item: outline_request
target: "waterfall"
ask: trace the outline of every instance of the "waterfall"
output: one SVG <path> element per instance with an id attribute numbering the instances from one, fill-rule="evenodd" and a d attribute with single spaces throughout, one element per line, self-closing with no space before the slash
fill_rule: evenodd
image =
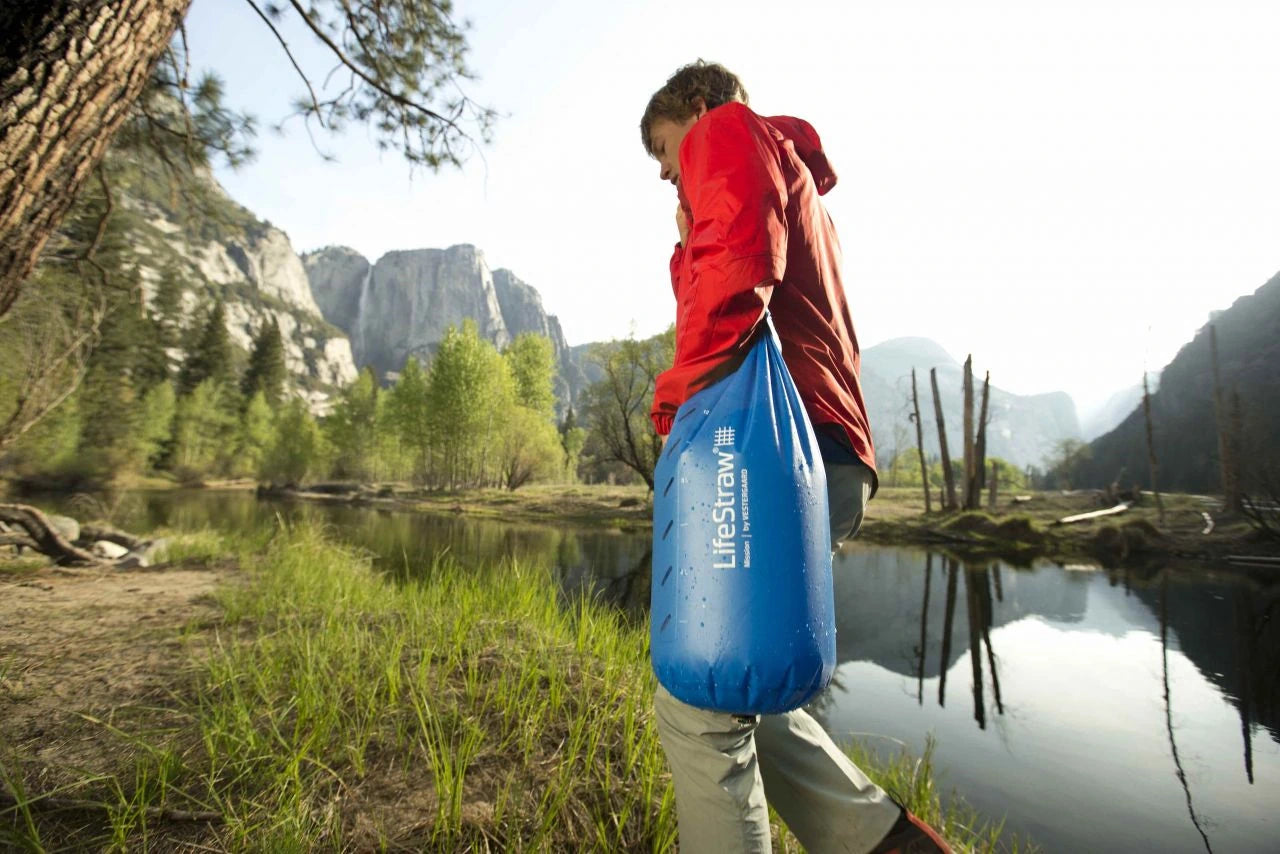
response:
<path id="1" fill-rule="evenodd" d="M 364 329 L 367 301 L 374 269 L 373 263 L 369 263 L 361 284 L 355 320 L 351 325 L 352 330 L 351 341 L 354 362 L 358 366 L 364 363 Z"/>

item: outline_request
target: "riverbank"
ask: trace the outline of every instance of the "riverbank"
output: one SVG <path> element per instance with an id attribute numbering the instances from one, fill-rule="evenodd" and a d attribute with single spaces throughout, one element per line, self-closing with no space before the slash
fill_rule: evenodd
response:
<path id="1" fill-rule="evenodd" d="M 229 541 L 209 532 L 173 537 L 173 561 L 137 571 L 70 570 L 0 559 L 0 842 L 25 849 L 200 846 L 214 850 L 414 849 L 664 850 L 675 840 L 675 819 L 670 784 L 651 718 L 652 680 L 644 627 L 586 601 L 565 609 L 544 570 L 511 563 L 465 574 L 443 560 L 423 569 L 415 583 L 394 583 L 371 572 L 367 558 L 325 540 L 314 528 L 302 527 L 259 540 Z M 870 771 L 955 838 L 960 851 L 1017 850 L 953 798 L 944 812 L 928 762 L 902 756 L 874 761 Z M 799 849 L 778 825 L 779 851 Z"/>
<path id="2" fill-rule="evenodd" d="M 1039 491 L 1005 499 L 992 508 L 968 512 L 925 512 L 919 489 L 883 487 L 870 504 L 859 539 L 885 545 L 921 545 L 970 557 L 995 556 L 1026 560 L 1041 557 L 1070 562 L 1094 562 L 1106 566 L 1155 560 L 1223 563 L 1240 556 L 1280 557 L 1280 542 L 1264 540 L 1241 517 L 1223 513 L 1210 497 L 1176 494 L 1162 496 L 1163 515 L 1149 493 L 1121 513 L 1064 525 L 1058 520 L 1107 508 L 1098 491 Z M 503 490 L 423 491 L 400 485 L 329 484 L 297 490 L 277 490 L 268 494 L 302 500 L 353 503 L 402 510 L 452 513 L 473 516 L 641 531 L 651 528 L 652 498 L 644 486 L 566 485 L 534 485 L 512 492 Z"/>
<path id="3" fill-rule="evenodd" d="M 1093 490 L 1031 492 L 999 502 L 994 508 L 964 512 L 925 512 L 919 489 L 883 488 L 872 503 L 860 539 L 887 545 L 919 544 L 969 557 L 989 555 L 1013 560 L 1043 558 L 1072 563 L 1092 563 L 1107 567 L 1132 566 L 1148 563 L 1212 563 L 1222 568 L 1243 557 L 1280 558 L 1280 542 L 1260 537 L 1243 517 L 1223 513 L 1213 497 L 1180 494 L 1162 495 L 1163 513 L 1148 492 L 1121 512 L 1065 524 L 1061 520 L 1117 506 Z"/>

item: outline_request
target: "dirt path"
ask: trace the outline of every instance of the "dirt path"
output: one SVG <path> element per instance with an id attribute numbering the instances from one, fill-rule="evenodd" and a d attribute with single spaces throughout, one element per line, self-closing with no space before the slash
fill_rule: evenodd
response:
<path id="1" fill-rule="evenodd" d="M 224 561 L 207 564 L 196 562 L 132 570 L 48 568 L 15 576 L 0 574 L 0 746 L 6 750 L 0 761 L 18 759 L 29 790 L 44 791 L 94 773 L 120 772 L 120 740 L 111 730 L 143 715 L 152 719 L 159 708 L 172 707 L 171 692 L 188 679 L 191 648 L 182 640 L 182 627 L 219 620 L 220 610 L 210 595 L 215 587 L 238 577 L 234 563 Z"/>

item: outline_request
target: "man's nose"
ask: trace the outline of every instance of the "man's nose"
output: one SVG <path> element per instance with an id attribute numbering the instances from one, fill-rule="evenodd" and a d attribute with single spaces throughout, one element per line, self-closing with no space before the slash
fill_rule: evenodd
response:
<path id="1" fill-rule="evenodd" d="M 660 164 L 660 180 L 665 181 L 670 181 L 671 179 L 670 171 L 669 167 L 663 164 Z"/>

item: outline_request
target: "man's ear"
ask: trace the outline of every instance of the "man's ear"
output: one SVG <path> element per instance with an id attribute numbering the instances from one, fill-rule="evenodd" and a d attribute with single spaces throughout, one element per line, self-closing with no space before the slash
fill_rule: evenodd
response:
<path id="1" fill-rule="evenodd" d="M 705 100 L 700 96 L 695 96 L 691 102 L 691 106 L 693 107 L 695 120 L 700 118 L 708 112 Z"/>

